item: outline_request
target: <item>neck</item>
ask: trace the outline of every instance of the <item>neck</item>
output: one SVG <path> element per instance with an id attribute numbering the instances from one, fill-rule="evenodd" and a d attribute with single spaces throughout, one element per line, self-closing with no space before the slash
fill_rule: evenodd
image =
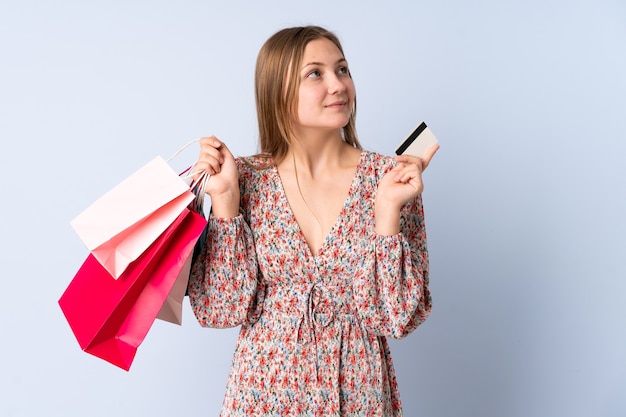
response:
<path id="1" fill-rule="evenodd" d="M 345 161 L 345 155 L 349 146 L 343 141 L 339 132 L 333 132 L 328 134 L 306 135 L 307 136 L 298 135 L 292 146 L 290 148 L 286 160 L 294 160 L 302 174 L 309 176 L 313 178 L 324 172 L 328 172 L 329 168 L 335 168 Z"/>

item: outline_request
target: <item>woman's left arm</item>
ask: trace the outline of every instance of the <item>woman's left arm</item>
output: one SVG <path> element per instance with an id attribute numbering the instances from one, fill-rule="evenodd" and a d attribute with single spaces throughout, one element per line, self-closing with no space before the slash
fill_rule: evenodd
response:
<path id="1" fill-rule="evenodd" d="M 361 321 L 372 333 L 397 338 L 403 338 L 426 320 L 432 308 L 432 303 L 429 286 L 428 254 L 421 193 L 423 189 L 421 174 L 439 147 L 433 147 L 427 156 L 423 159 L 407 156 L 396 157 L 398 165 L 382 177 L 378 187 L 375 206 L 376 235 L 372 254 L 366 262 L 365 268 L 355 278 L 355 295 Z"/>
<path id="2" fill-rule="evenodd" d="M 375 203 L 376 234 L 386 236 L 397 234 L 400 230 L 400 213 L 404 205 L 422 194 L 424 187 L 422 179 L 422 174 L 439 148 L 438 144 L 429 149 L 422 158 L 409 155 L 400 155 L 395 157 L 397 164 L 392 170 L 384 175 L 378 186 Z"/>
<path id="3" fill-rule="evenodd" d="M 364 267 L 355 275 L 354 286 L 354 294 L 359 317 L 362 324 L 372 333 L 399 339 L 405 337 L 426 320 L 432 308 L 432 303 L 429 287 L 429 264 L 421 196 L 419 196 L 404 206 L 400 215 L 400 232 L 393 235 L 376 235 L 370 255 L 366 257 Z"/>

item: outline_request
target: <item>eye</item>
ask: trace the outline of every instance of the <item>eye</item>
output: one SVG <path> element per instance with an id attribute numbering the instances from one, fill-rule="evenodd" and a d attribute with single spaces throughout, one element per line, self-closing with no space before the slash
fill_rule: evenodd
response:
<path id="1" fill-rule="evenodd" d="M 342 66 L 337 69 L 338 74 L 345 75 L 350 75 L 350 74 L 349 70 L 347 66 Z"/>
<path id="2" fill-rule="evenodd" d="M 307 78 L 319 78 L 321 76 L 321 72 L 318 70 L 313 70 L 307 74 Z"/>

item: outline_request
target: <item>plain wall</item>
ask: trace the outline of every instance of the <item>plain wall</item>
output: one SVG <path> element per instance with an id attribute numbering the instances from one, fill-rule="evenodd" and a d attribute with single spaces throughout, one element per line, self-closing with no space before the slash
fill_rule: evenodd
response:
<path id="1" fill-rule="evenodd" d="M 620 0 L 540 1 L 318 1 L 314 2 L 138 1 L 3 1 L 0 5 L 0 121 L 2 185 L 2 274 L 0 382 L 0 416 L 129 416 L 218 415 L 238 330 L 201 329 L 186 302 L 183 327 L 156 321 L 128 373 L 81 351 L 56 302 L 88 253 L 68 222 L 103 193 L 158 154 L 166 158 L 190 140 L 216 133 L 238 155 L 255 153 L 257 133 L 253 96 L 253 68 L 258 50 L 267 37 L 284 26 L 318 23 L 336 32 L 343 43 L 357 87 L 359 136 L 366 148 L 389 154 L 421 119 L 427 122 L 443 146 L 425 174 L 424 196 L 429 243 L 434 310 L 428 321 L 408 338 L 391 344 L 406 416 L 443 417 L 617 417 L 626 415 L 626 268 L 624 264 L 626 225 L 626 3 Z M 194 161 L 197 148 L 180 154 L 173 164 L 183 166 Z"/>

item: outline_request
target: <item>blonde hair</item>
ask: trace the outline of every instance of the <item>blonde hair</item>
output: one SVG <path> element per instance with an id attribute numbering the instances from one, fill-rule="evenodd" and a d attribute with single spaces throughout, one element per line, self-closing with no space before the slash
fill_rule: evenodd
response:
<path id="1" fill-rule="evenodd" d="M 300 82 L 299 71 L 307 44 L 314 40 L 325 38 L 334 43 L 344 56 L 343 49 L 336 35 L 322 27 L 314 26 L 285 28 L 277 32 L 266 41 L 260 50 L 256 61 L 255 82 L 255 96 L 259 133 L 259 150 L 262 155 L 273 158 L 274 164 L 282 161 L 286 155 L 294 137 L 294 123 L 297 113 L 298 94 Z M 347 124 L 343 128 L 343 140 L 358 149 L 362 149 L 357 137 L 355 124 L 356 110 L 356 98 L 354 108 Z"/>

